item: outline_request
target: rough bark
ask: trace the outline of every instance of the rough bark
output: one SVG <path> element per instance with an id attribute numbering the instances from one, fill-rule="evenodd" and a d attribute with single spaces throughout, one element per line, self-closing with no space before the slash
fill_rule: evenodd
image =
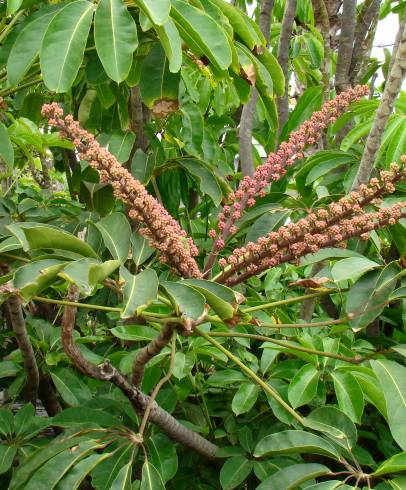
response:
<path id="1" fill-rule="evenodd" d="M 405 12 L 401 21 L 399 27 L 398 31 L 396 35 L 392 51 L 392 56 L 389 64 L 388 71 L 388 75 L 391 71 L 394 63 L 398 50 L 406 24 L 406 12 Z"/>
<path id="2" fill-rule="evenodd" d="M 158 335 L 138 353 L 134 360 L 132 370 L 132 384 L 137 387 L 141 386 L 142 381 L 146 364 L 154 357 L 159 354 L 171 339 L 175 325 L 169 323 L 164 325 Z"/>
<path id="3" fill-rule="evenodd" d="M 243 106 L 240 120 L 239 135 L 239 156 L 242 174 L 244 176 L 252 176 L 254 172 L 254 166 L 252 148 L 252 133 L 253 121 L 255 113 L 256 105 L 258 98 L 258 93 L 255 87 L 253 87 L 250 100 Z M 266 40 L 267 46 L 269 45 L 270 28 L 271 14 L 274 1 L 272 0 L 262 0 L 260 7 L 259 26 Z"/>
<path id="4" fill-rule="evenodd" d="M 49 376 L 43 375 L 40 379 L 38 393 L 38 395 L 48 415 L 48 416 L 52 417 L 62 411 L 62 408 L 60 404 L 56 395 L 55 389 L 51 380 Z"/>
<path id="5" fill-rule="evenodd" d="M 350 68 L 349 72 L 351 85 L 356 84 L 359 79 L 359 73 L 370 44 L 368 41 L 369 34 L 375 30 L 376 24 L 378 19 L 381 0 L 367 0 L 359 14 L 354 37 L 354 44 Z"/>
<path id="6" fill-rule="evenodd" d="M 323 100 L 325 101 L 329 99 L 330 83 L 330 53 L 331 49 L 330 44 L 330 26 L 329 13 L 326 7 L 324 0 L 313 0 L 314 5 L 319 14 L 320 24 L 319 28 L 321 32 L 323 38 L 324 50 L 323 60 L 321 68 L 323 87 Z"/>
<path id="7" fill-rule="evenodd" d="M 12 294 L 6 303 L 16 340 L 22 355 L 24 367 L 26 375 L 25 398 L 35 406 L 36 402 L 39 383 L 39 374 L 34 352 L 26 329 L 26 325 L 21 306 L 19 296 Z"/>
<path id="8" fill-rule="evenodd" d="M 335 81 L 335 85 L 337 93 L 344 91 L 350 87 L 350 83 L 349 70 L 351 63 L 355 30 L 356 18 L 356 0 L 343 0 L 343 9 L 341 23 L 341 33 L 339 39 L 339 45 L 336 66 Z"/>
<path id="9" fill-rule="evenodd" d="M 400 41 L 396 52 L 395 59 L 388 77 L 382 97 L 370 132 L 366 142 L 365 148 L 357 174 L 354 180 L 352 188 L 357 188 L 360 184 L 364 184 L 369 180 L 374 166 L 376 154 L 380 145 L 385 126 L 392 112 L 395 101 L 401 89 L 402 83 L 406 74 L 406 28 L 401 24 L 402 33 Z"/>
<path id="10" fill-rule="evenodd" d="M 289 114 L 289 104 L 288 100 L 289 94 L 289 53 L 291 33 L 296 10 L 297 0 L 286 0 L 284 14 L 282 22 L 277 58 L 285 77 L 285 92 L 283 97 L 278 98 L 278 100 L 279 133 L 280 133 L 288 118 Z"/>
<path id="11" fill-rule="evenodd" d="M 137 149 L 141 149 L 142 151 L 146 152 L 149 143 L 148 138 L 145 132 L 144 128 L 144 124 L 148 121 L 149 117 L 148 109 L 143 105 L 140 95 L 140 91 L 138 86 L 136 86 L 131 89 L 130 96 L 130 107 L 129 109 L 132 127 L 132 128 L 136 135 L 136 140 L 133 148 L 132 155 Z"/>
<path id="12" fill-rule="evenodd" d="M 76 308 L 71 306 L 65 306 L 62 321 L 62 333 L 61 333 L 63 349 L 70 358 L 77 369 L 84 374 L 99 380 L 111 382 L 121 390 L 127 397 L 136 411 L 143 414 L 149 405 L 151 409 L 148 420 L 154 423 L 173 440 L 180 443 L 206 457 L 213 459 L 218 447 L 198 434 L 192 431 L 181 424 L 171 415 L 160 407 L 155 401 L 150 404 L 150 397 L 145 394 L 137 387 L 130 383 L 122 373 L 111 365 L 109 361 L 105 361 L 100 365 L 94 365 L 86 360 L 77 346 L 74 342 L 72 334 L 74 328 L 76 315 Z M 68 298 L 71 301 L 75 301 L 77 297 L 77 287 L 71 286 Z"/>

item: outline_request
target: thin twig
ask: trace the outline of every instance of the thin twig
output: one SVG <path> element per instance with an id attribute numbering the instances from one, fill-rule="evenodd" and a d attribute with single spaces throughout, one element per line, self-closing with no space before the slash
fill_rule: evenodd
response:
<path id="1" fill-rule="evenodd" d="M 150 399 L 144 413 L 143 418 L 140 425 L 139 432 L 142 439 L 148 419 L 154 402 L 160 390 L 165 383 L 170 380 L 173 372 L 175 355 L 176 341 L 177 334 L 176 331 L 172 331 L 172 339 L 171 346 L 170 363 L 169 368 L 167 374 L 158 382 L 150 396 Z"/>

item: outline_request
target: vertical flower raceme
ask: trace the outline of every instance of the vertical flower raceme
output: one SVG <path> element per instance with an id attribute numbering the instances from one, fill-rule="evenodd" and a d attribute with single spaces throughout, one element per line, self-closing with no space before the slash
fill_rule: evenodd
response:
<path id="1" fill-rule="evenodd" d="M 320 138 L 321 132 L 338 118 L 351 103 L 358 100 L 369 92 L 368 86 L 357 86 L 339 94 L 336 98 L 325 103 L 321 110 L 313 113 L 312 117 L 307 121 L 296 131 L 291 134 L 289 140 L 281 143 L 278 150 L 268 156 L 266 162 L 258 167 L 252 177 L 246 176 L 240 183 L 238 189 L 229 196 L 229 204 L 225 206 L 219 216 L 218 226 L 219 232 L 211 230 L 209 236 L 215 240 L 213 251 L 206 266 L 206 271 L 212 267 L 216 254 L 224 247 L 226 238 L 239 230 L 234 224 L 241 216 L 246 207 L 252 207 L 255 203 L 257 197 L 265 196 L 265 188 L 272 182 L 279 180 L 286 172 L 286 168 L 292 165 L 297 160 L 302 159 L 305 146 L 315 144 Z"/>
<path id="2" fill-rule="evenodd" d="M 222 258 L 218 262 L 224 270 L 216 277 L 216 281 L 231 285 L 238 283 L 257 273 L 285 262 L 294 260 L 308 253 L 313 253 L 323 248 L 342 243 L 352 236 L 360 236 L 366 240 L 369 231 L 385 224 L 391 224 L 402 216 L 406 208 L 406 204 L 397 204 L 390 208 L 384 208 L 374 213 L 365 213 L 363 208 L 369 204 L 377 203 L 382 195 L 394 192 L 394 184 L 406 176 L 405 168 L 400 169 L 397 164 L 391 164 L 391 171 L 382 171 L 379 179 L 375 178 L 370 181 L 369 185 L 363 185 L 357 190 L 336 202 L 331 203 L 327 208 L 317 210 L 298 221 L 282 227 L 275 232 L 271 232 L 260 238 L 255 243 L 251 242 L 244 247 L 235 249 L 227 259 Z M 402 162 L 406 164 L 406 157 L 402 157 Z"/>
<path id="3" fill-rule="evenodd" d="M 111 183 L 115 196 L 129 205 L 130 209 L 128 213 L 131 218 L 144 224 L 139 233 L 147 238 L 151 246 L 160 251 L 160 261 L 167 263 L 184 278 L 201 276 L 197 263 L 193 257 L 197 255 L 198 251 L 191 238 L 188 238 L 178 223 L 153 196 L 148 193 L 143 185 L 128 172 L 105 148 L 101 147 L 92 134 L 80 128 L 79 124 L 71 115 L 63 116 L 63 110 L 55 103 L 43 105 L 42 114 L 48 118 L 50 125 L 58 129 L 64 137 L 70 139 L 78 150 L 80 158 L 87 161 L 99 173 L 101 182 Z"/>

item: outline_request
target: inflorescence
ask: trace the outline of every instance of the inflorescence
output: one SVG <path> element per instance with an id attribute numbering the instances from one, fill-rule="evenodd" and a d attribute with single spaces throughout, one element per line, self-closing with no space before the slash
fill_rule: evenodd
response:
<path id="1" fill-rule="evenodd" d="M 62 136 L 71 140 L 79 152 L 79 157 L 89 163 L 99 174 L 101 183 L 111 183 L 115 196 L 130 206 L 129 217 L 145 225 L 140 230 L 141 234 L 148 239 L 150 245 L 160 251 L 160 258 L 161 262 L 167 263 L 183 277 L 200 277 L 201 273 L 194 258 L 198 253 L 197 248 L 191 238 L 187 237 L 185 232 L 176 221 L 154 197 L 150 195 L 142 184 L 132 176 L 130 172 L 121 165 L 113 155 L 100 145 L 92 134 L 81 128 L 71 115 L 63 116 L 63 110 L 55 103 L 43 105 L 42 114 L 49 119 L 49 124 L 59 130 Z"/>

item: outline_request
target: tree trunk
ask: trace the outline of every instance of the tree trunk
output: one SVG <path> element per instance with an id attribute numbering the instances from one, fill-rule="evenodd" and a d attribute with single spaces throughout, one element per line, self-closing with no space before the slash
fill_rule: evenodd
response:
<path id="1" fill-rule="evenodd" d="M 352 186 L 353 189 L 359 187 L 359 185 L 367 183 L 370 178 L 374 166 L 376 154 L 380 146 L 384 129 L 393 109 L 395 100 L 399 94 L 403 80 L 406 74 L 406 28 L 402 22 L 399 29 L 402 31 L 399 44 L 396 50 L 395 59 L 388 77 L 378 110 L 377 110 L 373 125 L 366 142 L 365 148 L 358 171 Z"/>
<path id="2" fill-rule="evenodd" d="M 335 81 L 335 85 L 337 93 L 344 91 L 350 87 L 350 83 L 349 70 L 351 63 L 355 30 L 356 10 L 356 0 L 343 0 L 343 9 L 341 21 L 341 32 L 339 40 L 339 45 L 336 66 Z"/>

